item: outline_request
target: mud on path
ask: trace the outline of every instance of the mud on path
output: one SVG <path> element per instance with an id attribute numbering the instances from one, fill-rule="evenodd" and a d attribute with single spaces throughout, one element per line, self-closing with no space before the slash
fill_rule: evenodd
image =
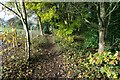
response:
<path id="1" fill-rule="evenodd" d="M 53 38 L 53 37 L 48 35 L 47 37 L 46 35 L 47 40 L 48 40 L 46 45 L 42 46 L 42 48 L 43 48 L 41 53 L 32 58 L 32 60 L 31 65 L 30 65 L 33 71 L 33 76 L 32 74 L 33 78 L 37 79 L 36 78 L 38 79 L 39 77 L 39 79 L 42 78 L 62 78 L 66 77 L 67 69 L 66 71 L 67 67 L 66 69 L 64 61 L 62 54 L 60 54 L 60 53 L 57 49 L 57 45 L 54 43 Z"/>

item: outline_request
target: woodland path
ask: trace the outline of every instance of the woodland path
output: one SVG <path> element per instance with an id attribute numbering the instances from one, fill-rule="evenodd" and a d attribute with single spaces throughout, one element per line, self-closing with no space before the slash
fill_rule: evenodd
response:
<path id="1" fill-rule="evenodd" d="M 33 70 L 33 76 L 36 80 L 37 77 L 37 79 L 40 78 L 38 79 L 45 78 L 65 78 L 66 76 L 67 71 L 66 73 L 67 66 L 66 68 L 65 65 L 62 55 L 62 53 L 61 55 L 57 49 L 57 45 L 53 42 L 53 37 L 51 36 L 46 36 L 46 37 L 48 41 L 47 45 L 43 46 L 42 53 L 42 54 L 35 56 L 32 61 L 31 67 Z"/>

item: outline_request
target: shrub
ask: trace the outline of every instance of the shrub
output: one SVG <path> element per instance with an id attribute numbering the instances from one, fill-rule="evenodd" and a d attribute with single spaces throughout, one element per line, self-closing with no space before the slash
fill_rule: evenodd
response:
<path id="1" fill-rule="evenodd" d="M 86 57 L 86 61 L 81 63 L 84 63 L 84 67 L 86 67 L 86 69 L 84 73 L 85 73 L 84 76 L 86 78 L 96 78 L 94 79 L 99 78 L 101 78 L 99 79 L 104 78 L 112 79 L 115 78 L 119 78 L 119 74 L 120 74 L 119 70 L 120 66 L 119 65 L 119 61 L 118 52 L 115 53 L 115 56 L 113 53 L 109 52 L 102 52 L 104 53 L 99 53 L 91 54 L 87 59 Z"/>
<path id="2" fill-rule="evenodd" d="M 65 29 L 66 30 L 58 29 L 60 30 L 56 30 L 54 33 L 55 38 L 54 38 L 56 43 L 57 43 L 62 51 L 68 50 L 69 47 L 74 40 L 73 41 L 73 36 L 69 35 L 72 34 L 72 31 Z"/>

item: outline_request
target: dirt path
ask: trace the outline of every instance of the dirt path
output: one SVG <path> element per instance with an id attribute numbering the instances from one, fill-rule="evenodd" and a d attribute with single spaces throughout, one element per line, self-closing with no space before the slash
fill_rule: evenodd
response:
<path id="1" fill-rule="evenodd" d="M 46 36 L 47 40 L 48 40 L 48 44 L 47 46 L 43 46 L 44 48 L 45 49 L 41 52 L 44 54 L 40 55 L 37 55 L 34 59 L 32 64 L 31 65 L 31 66 L 33 70 L 33 77 L 36 78 L 50 78 L 48 77 L 53 78 L 67 77 L 66 76 L 66 71 L 65 66 L 62 55 L 57 51 L 57 47 L 55 43 L 53 42 L 53 38 L 50 36 Z"/>

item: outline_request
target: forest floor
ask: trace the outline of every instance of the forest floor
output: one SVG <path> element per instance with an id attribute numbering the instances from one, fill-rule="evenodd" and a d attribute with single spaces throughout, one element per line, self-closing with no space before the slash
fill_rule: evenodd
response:
<path id="1" fill-rule="evenodd" d="M 66 63 L 66 56 L 63 52 L 62 53 L 60 48 L 54 41 L 54 40 L 53 36 L 49 35 L 44 35 L 46 36 L 39 36 L 34 39 L 31 42 L 31 54 L 29 63 L 27 62 L 26 64 L 26 54 L 24 50 L 24 47 L 22 46 L 19 47 L 11 50 L 11 52 L 7 51 L 10 53 L 5 52 L 7 53 L 3 55 L 3 63 L 4 67 L 3 76 L 3 80 L 10 79 L 15 79 L 24 78 L 28 80 L 38 80 L 44 78 L 48 78 L 46 79 L 53 78 L 72 78 L 76 76 L 76 71 L 71 69 L 70 67 L 71 63 L 70 65 L 67 61 Z"/>
<path id="2" fill-rule="evenodd" d="M 52 36 L 48 36 L 46 37 L 47 39 L 47 44 L 41 47 L 43 48 L 41 52 L 36 54 L 36 56 L 32 58 L 32 60 L 31 65 L 30 65 L 33 71 L 33 78 L 63 78 L 67 77 L 68 69 L 64 61 L 63 56 L 58 50 L 58 46 L 54 43 L 53 38 Z"/>

